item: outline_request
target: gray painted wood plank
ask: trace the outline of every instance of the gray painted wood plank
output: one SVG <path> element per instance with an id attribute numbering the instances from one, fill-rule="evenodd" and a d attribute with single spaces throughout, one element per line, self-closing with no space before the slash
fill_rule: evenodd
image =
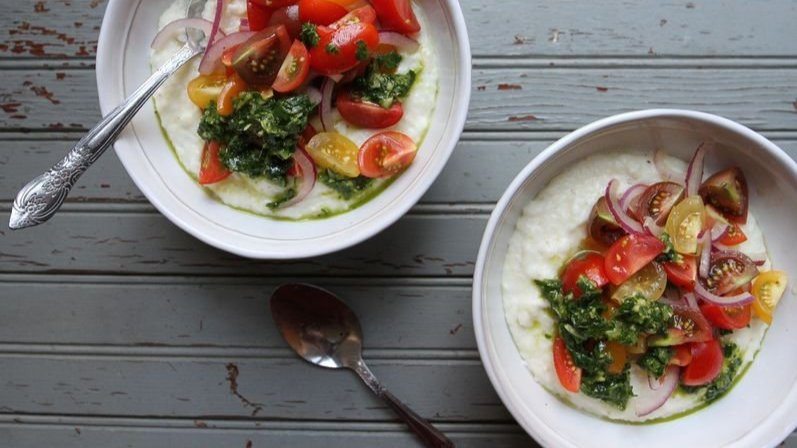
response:
<path id="1" fill-rule="evenodd" d="M 21 232 L 0 231 L 0 272 L 23 272 L 78 273 L 87 271 L 108 273 L 121 272 L 126 274 L 149 273 L 164 275 L 172 273 L 199 275 L 274 275 L 423 276 L 471 275 L 479 242 L 487 219 L 485 215 L 470 216 L 416 215 L 407 216 L 377 236 L 355 247 L 332 255 L 304 260 L 272 262 L 248 260 L 216 250 L 193 238 L 156 213 L 78 213 L 63 211 L 43 225 Z M 8 211 L 0 214 L 0 222 L 8 222 Z"/>
<path id="2" fill-rule="evenodd" d="M 797 69 L 715 68 L 707 69 L 685 68 L 665 68 L 654 70 L 643 68 L 550 68 L 509 69 L 482 68 L 473 70 L 473 94 L 466 130 L 511 131 L 523 130 L 552 131 L 571 130 L 605 116 L 637 109 L 664 107 L 696 109 L 723 115 L 758 130 L 797 130 Z M 48 130 L 52 131 L 89 128 L 99 119 L 99 112 L 94 72 L 86 70 L 43 71 L 25 70 L 2 71 L 5 82 L 0 85 L 0 97 L 4 103 L 0 115 L 0 128 L 7 130 Z"/>
<path id="3" fill-rule="evenodd" d="M 88 446 L 101 446 L 105 448 L 169 446 L 175 448 L 208 448 L 229 447 L 250 448 L 279 447 L 326 448 L 331 447 L 370 448 L 421 447 L 420 442 L 400 425 L 392 424 L 363 424 L 341 423 L 329 424 L 307 423 L 264 423 L 258 422 L 238 424 L 223 421 L 199 420 L 184 423 L 148 421 L 149 427 L 134 421 L 123 421 L 127 426 L 102 423 L 106 420 L 117 421 L 121 419 L 76 419 L 72 418 L 56 419 L 57 423 L 38 423 L 39 419 L 32 424 L 27 422 L 31 418 L 20 416 L 18 422 L 0 423 L 0 438 L 15 448 L 38 448 L 57 439 L 59 448 L 82 448 Z M 444 423 L 437 426 L 461 448 L 491 447 L 500 448 L 539 447 L 534 441 L 517 427 L 512 425 L 480 424 L 450 424 Z"/>
<path id="4" fill-rule="evenodd" d="M 609 0 L 587 6 L 575 0 L 552 2 L 530 2 L 526 0 L 506 0 L 498 8 L 491 0 L 466 0 L 461 2 L 471 39 L 474 55 L 528 56 L 625 55 L 652 57 L 659 55 L 763 55 L 794 56 L 797 52 L 794 42 L 792 18 L 797 14 L 797 6 L 791 1 L 746 2 L 741 0 L 700 1 L 683 0 L 663 2 L 652 0 L 633 2 Z M 23 2 L 2 0 L 3 14 L 0 18 L 0 29 L 8 30 L 0 39 L 0 56 L 36 58 L 95 57 L 99 27 L 106 2 L 101 0 L 73 0 L 68 8 L 60 1 Z"/>
<path id="5" fill-rule="evenodd" d="M 0 355 L 0 369 L 3 373 L 3 401 L 0 405 L 0 412 L 17 413 L 209 418 L 213 416 L 270 419 L 397 421 L 392 412 L 349 371 L 333 371 L 309 365 L 298 358 L 266 359 L 217 359 L 84 356 L 48 356 Z M 368 363 L 374 372 L 394 393 L 420 414 L 436 421 L 507 421 L 511 418 L 492 388 L 480 361 L 449 361 L 373 360 Z"/>
<path id="6" fill-rule="evenodd" d="M 478 141 L 468 140 L 460 141 L 443 172 L 420 202 L 425 203 L 481 203 L 497 201 L 516 174 L 541 151 L 553 142 L 553 138 L 539 140 L 534 136 L 525 141 L 511 140 Z M 0 140 L 0 201 L 10 201 L 24 184 L 63 155 L 72 142 L 68 141 L 26 141 Z M 114 155 L 108 154 L 83 176 L 69 196 L 69 202 L 127 202 L 142 203 L 147 201 L 134 184 Z M 774 139 L 775 143 L 793 157 L 797 157 L 797 140 Z"/>
<path id="7" fill-rule="evenodd" d="M 0 280 L 0 353 L 10 344 L 37 344 L 36 350 L 47 352 L 47 344 L 100 346 L 110 345 L 139 347 L 143 349 L 169 346 L 194 348 L 221 347 L 278 349 L 283 356 L 288 353 L 287 347 L 272 323 L 268 309 L 268 297 L 277 285 L 291 279 L 222 279 L 211 281 L 201 279 L 147 280 L 131 282 L 123 277 L 106 279 L 102 282 L 60 282 L 61 276 L 52 276 L 50 281 L 31 277 L 24 281 Z M 471 291 L 469 285 L 445 286 L 437 284 L 415 284 L 388 280 L 378 282 L 356 279 L 345 284 L 320 280 L 319 282 L 345 300 L 359 316 L 364 332 L 366 350 L 397 349 L 419 350 L 476 350 L 470 311 Z"/>

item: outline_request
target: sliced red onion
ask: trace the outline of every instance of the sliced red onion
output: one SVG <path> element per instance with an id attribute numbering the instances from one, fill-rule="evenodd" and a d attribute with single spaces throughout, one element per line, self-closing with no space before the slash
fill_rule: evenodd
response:
<path id="1" fill-rule="evenodd" d="M 206 36 L 210 34 L 213 24 L 209 21 L 199 18 L 184 18 L 170 22 L 157 33 L 151 44 L 151 48 L 156 49 L 156 50 L 162 48 L 166 42 L 173 38 L 177 32 L 188 28 L 197 29 L 203 31 Z"/>
<path id="2" fill-rule="evenodd" d="M 736 251 L 736 248 L 731 247 L 718 242 L 714 242 L 712 245 L 712 249 L 715 251 Z"/>
<path id="3" fill-rule="evenodd" d="M 661 407 L 670 397 L 673 393 L 678 385 L 680 373 L 680 368 L 676 366 L 668 366 L 661 378 L 657 379 L 649 375 L 647 387 L 643 383 L 639 384 L 641 390 L 635 390 L 637 397 L 635 400 L 635 412 L 637 416 L 642 417 L 650 414 Z"/>
<path id="4" fill-rule="evenodd" d="M 663 227 L 658 225 L 652 217 L 647 216 L 642 224 L 644 229 L 653 236 L 660 237 L 664 231 Z"/>
<path id="5" fill-rule="evenodd" d="M 249 21 L 248 18 L 243 18 L 240 20 L 239 31 L 250 31 Z"/>
<path id="6" fill-rule="evenodd" d="M 658 301 L 665 304 L 669 305 L 673 307 L 682 306 L 686 306 L 683 298 L 679 296 L 678 292 L 673 288 L 666 288 L 664 294 L 660 297 Z"/>
<path id="7" fill-rule="evenodd" d="M 740 294 L 731 296 L 719 296 L 710 292 L 702 285 L 700 281 L 697 281 L 695 285 L 695 294 L 702 299 L 717 305 L 724 306 L 734 306 L 747 304 L 752 302 L 755 298 L 748 292 L 744 292 Z"/>
<path id="8" fill-rule="evenodd" d="M 421 47 L 418 42 L 400 33 L 387 31 L 383 31 L 379 33 L 379 43 L 394 46 L 400 52 L 413 53 Z"/>
<path id="9" fill-rule="evenodd" d="M 717 221 L 713 226 L 710 233 L 711 235 L 711 241 L 715 243 L 725 237 L 727 233 L 730 228 L 729 224 Z"/>
<path id="10" fill-rule="evenodd" d="M 332 110 L 332 96 L 336 82 L 330 78 L 325 78 L 321 88 L 321 96 L 320 117 L 322 128 L 325 132 L 332 130 L 332 120 L 331 116 Z"/>
<path id="11" fill-rule="evenodd" d="M 755 253 L 747 254 L 748 257 L 752 260 L 755 265 L 760 266 L 764 265 L 766 262 L 768 257 L 766 253 L 762 252 L 763 253 Z"/>
<path id="12" fill-rule="evenodd" d="M 221 68 L 221 58 L 225 51 L 243 43 L 257 33 L 247 30 L 246 32 L 239 32 L 231 34 L 220 39 L 214 44 L 208 47 L 199 67 L 199 73 L 206 75 L 213 74 Z"/>
<path id="13" fill-rule="evenodd" d="M 700 243 L 701 251 L 699 262 L 699 266 L 698 273 L 701 278 L 707 278 L 709 274 L 710 262 L 710 257 L 712 245 L 712 241 L 711 237 L 710 232 L 704 232 L 699 242 Z"/>
<path id="14" fill-rule="evenodd" d="M 305 199 L 313 189 L 316 182 L 317 176 L 316 166 L 307 152 L 301 148 L 297 148 L 293 156 L 295 161 L 298 166 L 301 177 L 299 187 L 296 196 L 282 204 L 281 208 L 289 207 L 298 203 Z"/>
<path id="15" fill-rule="evenodd" d="M 620 203 L 623 210 L 628 210 L 633 203 L 633 201 L 639 197 L 646 189 L 647 189 L 648 185 L 639 183 L 641 184 L 636 184 L 628 188 L 621 198 Z"/>
<path id="16" fill-rule="evenodd" d="M 340 83 L 344 76 L 343 72 L 339 74 L 329 75 L 327 77 L 332 80 L 336 83 Z"/>
<path id="17" fill-rule="evenodd" d="M 620 204 L 617 194 L 617 186 L 618 182 L 616 179 L 612 179 L 608 184 L 605 191 L 605 196 L 609 210 L 619 225 L 626 231 L 630 233 L 643 233 L 644 231 L 641 225 L 627 214 Z"/>
<path id="18" fill-rule="evenodd" d="M 305 93 L 309 98 L 312 104 L 315 106 L 321 103 L 322 99 L 322 95 L 320 91 L 314 87 L 310 86 L 306 89 Z"/>
<path id="19" fill-rule="evenodd" d="M 686 197 L 697 195 L 703 176 L 705 155 L 708 150 L 713 146 L 713 144 L 704 142 L 699 145 L 692 158 L 688 166 L 685 183 L 686 187 Z"/>
<path id="20" fill-rule="evenodd" d="M 215 63 L 216 59 L 212 60 L 212 67 L 214 70 L 208 71 L 211 67 L 211 62 L 207 62 L 212 56 L 210 50 L 213 48 L 217 38 L 218 33 L 221 32 L 220 28 L 221 20 L 223 13 L 223 0 L 216 0 L 216 5 L 212 27 L 207 42 L 206 49 L 201 61 L 199 70 L 201 74 L 207 75 L 212 73 L 217 67 Z M 218 52 L 218 58 L 221 58 L 221 52 Z"/>
<path id="21" fill-rule="evenodd" d="M 696 310 L 700 309 L 699 308 L 698 304 L 697 299 L 694 293 L 690 292 L 684 294 L 682 300 L 686 303 L 687 307 Z"/>
<path id="22" fill-rule="evenodd" d="M 659 174 L 663 180 L 677 183 L 681 183 L 685 177 L 685 173 L 672 168 L 666 161 L 667 155 L 661 148 L 657 148 L 654 152 L 654 164 Z"/>

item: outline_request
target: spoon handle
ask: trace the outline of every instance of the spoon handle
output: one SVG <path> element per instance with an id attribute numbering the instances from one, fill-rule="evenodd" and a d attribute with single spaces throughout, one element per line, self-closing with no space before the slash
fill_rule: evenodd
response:
<path id="1" fill-rule="evenodd" d="M 366 365 L 363 361 L 359 361 L 353 369 L 373 392 L 390 406 L 418 437 L 423 441 L 426 446 L 433 448 L 452 448 L 455 446 L 453 442 L 426 420 L 413 411 L 398 399 L 384 387 Z"/>
<path id="2" fill-rule="evenodd" d="M 200 48 L 190 45 L 186 45 L 154 73 L 124 102 L 106 116 L 86 134 L 64 158 L 47 171 L 31 181 L 21 189 L 14 200 L 9 227 L 14 230 L 37 225 L 47 221 L 56 213 L 79 178 L 113 143 L 139 110 L 171 74 L 200 52 Z"/>

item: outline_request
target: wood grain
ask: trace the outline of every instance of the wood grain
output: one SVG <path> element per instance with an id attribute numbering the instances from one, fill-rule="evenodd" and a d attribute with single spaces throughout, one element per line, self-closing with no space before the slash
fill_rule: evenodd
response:
<path id="1" fill-rule="evenodd" d="M 620 0 L 605 0 L 585 10 L 581 2 L 574 0 L 551 2 L 529 2 L 525 0 L 505 0 L 499 8 L 490 0 L 462 0 L 461 4 L 466 20 L 474 56 L 567 56 L 618 55 L 651 58 L 664 55 L 693 56 L 759 56 L 763 55 L 796 56 L 797 50 L 793 41 L 787 38 L 793 30 L 793 18 L 797 13 L 797 6 L 790 0 L 777 0 L 764 3 L 739 0 L 693 1 L 684 0 L 665 2 L 650 0 L 631 2 Z M 95 56 L 98 33 L 106 0 L 73 0 L 66 4 L 61 0 L 43 0 L 36 2 L 3 1 L 4 13 L 0 18 L 0 29 L 8 30 L 0 39 L 0 55 L 18 58 L 90 58 Z"/>

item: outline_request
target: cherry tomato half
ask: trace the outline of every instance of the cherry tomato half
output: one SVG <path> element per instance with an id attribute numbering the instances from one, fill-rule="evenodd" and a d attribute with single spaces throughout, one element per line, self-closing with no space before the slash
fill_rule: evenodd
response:
<path id="1" fill-rule="evenodd" d="M 336 106 L 342 117 L 348 122 L 360 127 L 374 129 L 381 129 L 389 127 L 399 122 L 403 116 L 403 108 L 400 102 L 394 102 L 392 106 L 386 109 L 377 104 L 353 98 L 349 89 L 344 89 L 337 95 Z"/>
<path id="2" fill-rule="evenodd" d="M 668 262 L 664 263 L 664 267 L 668 280 L 675 285 L 688 291 L 694 290 L 697 277 L 697 257 L 685 255 L 681 257 L 681 262 Z"/>
<path id="3" fill-rule="evenodd" d="M 772 313 L 785 292 L 788 281 L 786 273 L 781 271 L 768 271 L 759 275 L 753 283 L 752 292 L 755 298 L 753 305 L 753 309 L 758 317 L 767 324 L 771 324 L 772 320 Z"/>
<path id="4" fill-rule="evenodd" d="M 722 244 L 728 246 L 732 246 L 740 244 L 744 242 L 748 239 L 746 235 L 742 230 L 738 224 L 731 224 L 726 232 L 718 242 Z"/>
<path id="5" fill-rule="evenodd" d="M 361 174 L 358 165 L 358 153 L 359 149 L 356 144 L 344 135 L 334 132 L 321 132 L 312 137 L 307 143 L 305 148 L 312 158 L 315 163 L 322 168 L 329 169 L 339 174 L 352 178 L 357 177 Z"/>
<path id="6" fill-rule="evenodd" d="M 689 386 L 701 386 L 707 384 L 715 379 L 721 373 L 724 357 L 720 343 L 716 339 L 712 339 L 706 342 L 695 342 L 691 344 L 692 361 L 684 369 L 681 378 L 682 384 Z"/>
<path id="7" fill-rule="evenodd" d="M 353 10 L 335 22 L 330 25 L 330 29 L 337 29 L 349 24 L 358 23 L 364 23 L 375 24 L 376 20 L 376 12 L 371 6 L 367 5 Z"/>
<path id="8" fill-rule="evenodd" d="M 580 387 L 582 370 L 574 364 L 572 356 L 566 346 L 563 339 L 559 336 L 554 339 L 553 349 L 554 366 L 559 380 L 562 386 L 567 390 L 574 393 L 579 391 Z"/>
<path id="9" fill-rule="evenodd" d="M 413 11 L 410 0 L 370 0 L 384 29 L 406 34 L 415 33 L 420 31 L 420 25 Z"/>
<path id="10" fill-rule="evenodd" d="M 245 42 L 239 46 L 232 58 L 232 65 L 236 73 L 249 84 L 256 87 L 268 87 L 275 79 L 285 57 L 291 46 L 291 42 L 285 27 L 281 25 L 273 27 L 269 27 L 257 33 Z"/>
<path id="11" fill-rule="evenodd" d="M 221 147 L 218 141 L 212 141 L 206 143 L 203 150 L 199 175 L 198 180 L 200 184 L 205 185 L 215 183 L 226 179 L 231 173 L 219 158 L 219 154 Z"/>
<path id="12" fill-rule="evenodd" d="M 657 238 L 652 236 L 640 234 L 631 234 L 622 237 L 613 244 L 609 249 L 605 258 L 605 268 L 606 274 L 610 281 L 615 285 L 620 285 L 626 280 L 656 258 L 665 248 L 664 243 Z"/>
<path id="13" fill-rule="evenodd" d="M 274 10 L 268 23 L 269 26 L 273 26 L 284 25 L 290 38 L 294 39 L 298 37 L 301 30 L 301 26 L 302 24 L 299 17 L 299 9 L 298 5 L 290 5 Z"/>
<path id="14" fill-rule="evenodd" d="M 345 16 L 348 12 L 344 7 L 336 3 L 326 0 L 300 0 L 298 4 L 299 12 L 299 17 L 301 22 L 308 22 L 319 25 L 328 25 L 336 21 Z"/>
<path id="15" fill-rule="evenodd" d="M 272 10 L 259 4 L 252 0 L 247 0 L 247 17 L 250 31 L 259 31 L 265 28 L 268 24 L 272 14 Z"/>
<path id="16" fill-rule="evenodd" d="M 200 75 L 190 81 L 187 87 L 188 96 L 195 105 L 201 109 L 206 109 L 211 102 L 217 100 L 228 78 L 223 75 Z"/>
<path id="17" fill-rule="evenodd" d="M 595 251 L 581 251 L 572 257 L 566 266 L 561 277 L 564 293 L 573 293 L 576 298 L 582 294 L 577 285 L 578 279 L 583 275 L 585 276 L 599 288 L 605 286 L 609 281 L 606 275 L 604 265 L 605 265 L 603 256 L 599 253 Z"/>
<path id="18" fill-rule="evenodd" d="M 684 367 L 691 363 L 692 359 L 692 356 L 690 344 L 686 344 L 678 345 L 673 347 L 673 354 L 671 358 L 669 364 Z"/>
<path id="19" fill-rule="evenodd" d="M 251 0 L 253 3 L 270 8 L 274 9 L 294 4 L 299 0 Z"/>
<path id="20" fill-rule="evenodd" d="M 751 319 L 751 311 L 752 305 L 726 306 L 721 306 L 709 303 L 704 303 L 700 306 L 700 310 L 713 326 L 723 329 L 730 330 L 740 329 L 746 327 L 749 323 Z"/>
<path id="21" fill-rule="evenodd" d="M 309 73 L 309 54 L 304 44 L 300 40 L 295 40 L 290 49 L 278 73 L 275 81 L 272 87 L 276 92 L 285 93 L 294 90 L 303 84 L 307 78 Z"/>
<path id="22" fill-rule="evenodd" d="M 414 141 L 408 136 L 402 133 L 394 131 L 385 131 L 374 135 L 365 142 L 359 150 L 358 161 L 360 172 L 363 176 L 374 178 L 391 176 L 396 174 L 412 163 L 417 152 L 417 147 Z"/>
<path id="23" fill-rule="evenodd" d="M 233 74 L 221 90 L 218 96 L 217 109 L 218 113 L 222 116 L 230 116 L 234 111 L 234 99 L 243 91 L 247 88 L 246 82 L 236 74 Z"/>
<path id="24" fill-rule="evenodd" d="M 355 67 L 361 62 L 357 57 L 358 47 L 364 44 L 369 54 L 376 48 L 379 42 L 378 33 L 374 25 L 368 23 L 361 22 L 348 24 L 336 29 L 324 27 L 317 27 L 320 38 L 319 43 L 311 49 L 311 68 L 324 75 L 334 75 L 342 73 Z"/>

